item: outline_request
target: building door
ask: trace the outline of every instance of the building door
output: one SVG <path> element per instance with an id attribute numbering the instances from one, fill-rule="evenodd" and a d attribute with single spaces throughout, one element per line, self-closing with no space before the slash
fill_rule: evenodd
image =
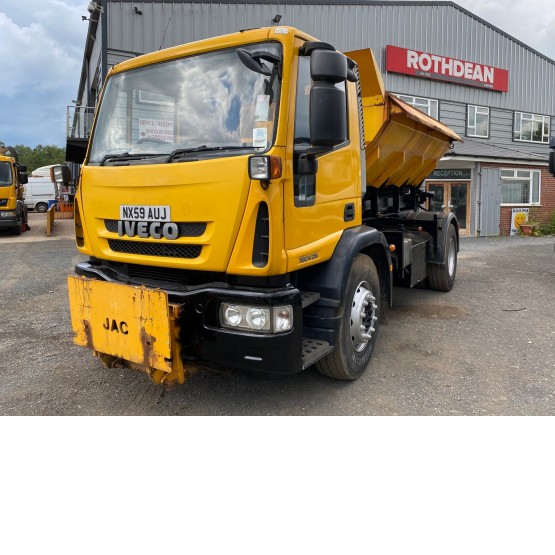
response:
<path id="1" fill-rule="evenodd" d="M 456 216 L 459 223 L 461 236 L 468 236 L 470 227 L 470 208 L 469 199 L 470 182 L 428 182 L 426 185 L 426 190 L 434 193 L 434 197 L 431 201 L 430 205 L 432 210 L 440 212 L 442 211 L 446 214 L 453 212 Z"/>
<path id="2" fill-rule="evenodd" d="M 497 168 L 491 168 L 483 167 L 481 170 L 481 188 L 480 211 L 480 222 L 478 231 L 481 236 L 496 236 L 500 234 L 500 207 L 501 201 L 500 170 Z"/>

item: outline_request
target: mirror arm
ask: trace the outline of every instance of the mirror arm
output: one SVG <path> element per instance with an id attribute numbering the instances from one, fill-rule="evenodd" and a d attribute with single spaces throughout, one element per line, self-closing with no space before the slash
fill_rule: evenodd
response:
<path id="1" fill-rule="evenodd" d="M 328 43 L 312 41 L 304 42 L 304 45 L 300 47 L 299 51 L 299 55 L 305 56 L 309 56 L 312 52 L 312 51 L 320 49 L 321 50 L 326 50 L 337 51 L 332 45 Z"/>

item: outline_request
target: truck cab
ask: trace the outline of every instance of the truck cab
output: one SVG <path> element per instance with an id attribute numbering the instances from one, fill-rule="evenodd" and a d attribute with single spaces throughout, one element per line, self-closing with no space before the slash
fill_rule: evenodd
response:
<path id="1" fill-rule="evenodd" d="M 25 197 L 25 185 L 28 181 L 26 172 L 27 167 L 19 164 L 15 150 L 10 147 L 0 149 L 0 229 L 8 229 L 12 234 L 19 235 L 22 231 L 26 231 L 28 227 L 27 216 L 27 208 L 24 203 Z"/>
<path id="2" fill-rule="evenodd" d="M 371 52 L 346 54 L 290 26 L 244 31 L 152 53 L 120 63 L 108 73 L 76 193 L 75 226 L 77 248 L 90 258 L 78 264 L 68 283 L 75 342 L 93 350 L 108 364 L 136 367 L 149 373 L 158 382 L 182 381 L 194 361 L 273 373 L 296 373 L 314 364 L 325 375 L 344 380 L 356 379 L 365 371 L 373 351 L 382 310 L 392 301 L 392 283 L 412 286 L 427 279 L 431 267 L 437 289 L 450 290 L 454 281 L 459 230 L 455 218 L 421 211 L 418 187 L 458 135 L 386 93 Z"/>

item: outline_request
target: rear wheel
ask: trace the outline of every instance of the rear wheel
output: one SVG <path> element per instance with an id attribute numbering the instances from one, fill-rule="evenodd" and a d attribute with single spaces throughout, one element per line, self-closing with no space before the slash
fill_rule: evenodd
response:
<path id="1" fill-rule="evenodd" d="M 45 203 L 40 202 L 35 205 L 35 211 L 40 213 L 44 213 L 47 211 L 48 207 L 49 206 Z"/>
<path id="2" fill-rule="evenodd" d="M 455 227 L 451 224 L 447 233 L 447 239 L 444 252 L 444 260 L 442 264 L 430 264 L 428 267 L 428 281 L 430 289 L 441 291 L 450 291 L 454 284 L 456 274 L 457 260 L 457 239 Z"/>
<path id="3" fill-rule="evenodd" d="M 358 254 L 352 263 L 342 308 L 343 310 L 337 344 L 333 352 L 316 363 L 316 367 L 322 374 L 335 379 L 352 381 L 358 379 L 366 370 L 373 352 L 379 325 L 380 309 L 380 284 L 377 270 L 373 261 L 366 255 Z"/>

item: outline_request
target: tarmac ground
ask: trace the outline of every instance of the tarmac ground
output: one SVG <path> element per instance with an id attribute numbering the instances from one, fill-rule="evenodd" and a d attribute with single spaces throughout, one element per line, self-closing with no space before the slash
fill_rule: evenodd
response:
<path id="1" fill-rule="evenodd" d="M 75 249 L 72 220 L 55 220 L 51 238 L 46 237 L 46 215 L 30 213 L 31 231 L 15 237 L 0 231 L 0 414 L 5 415 L 555 415 L 555 237 L 462 238 L 456 282 L 452 292 L 444 293 L 421 289 L 394 289 L 394 307 L 388 311 L 387 323 L 380 328 L 376 348 L 368 370 L 358 381 L 345 383 L 328 379 L 311 368 L 299 374 L 276 379 L 248 375 L 236 370 L 223 371 L 201 370 L 183 385 L 167 390 L 152 383 L 146 375 L 132 370 L 106 368 L 90 351 L 73 343 L 67 292 L 67 279 L 77 262 L 85 258 Z"/>

